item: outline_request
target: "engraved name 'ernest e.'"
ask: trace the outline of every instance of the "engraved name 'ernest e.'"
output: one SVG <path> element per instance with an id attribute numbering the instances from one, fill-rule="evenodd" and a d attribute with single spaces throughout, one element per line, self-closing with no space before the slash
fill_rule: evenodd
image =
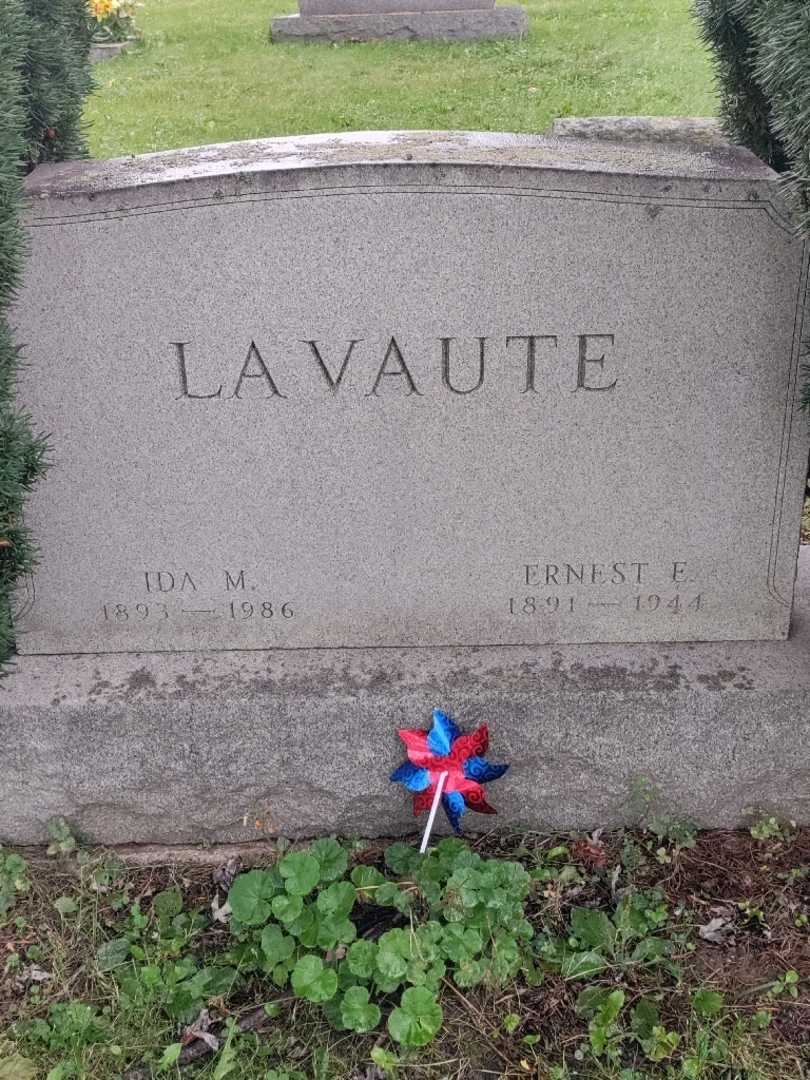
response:
<path id="1" fill-rule="evenodd" d="M 359 366 L 367 380 L 366 397 L 379 396 L 385 385 L 400 385 L 408 395 L 424 396 L 402 340 L 393 335 L 373 344 L 359 338 L 337 343 L 307 339 L 283 343 L 283 357 L 252 339 L 241 356 L 224 361 L 222 379 L 215 386 L 203 386 L 195 375 L 194 360 L 197 347 L 192 341 L 172 341 L 180 381 L 178 398 L 205 400 L 242 397 L 263 388 L 265 398 L 286 398 L 289 392 L 278 369 L 282 362 L 311 363 L 329 392 L 338 393 L 349 370 Z M 553 360 L 570 367 L 572 391 L 613 391 L 619 380 L 615 370 L 616 334 L 599 332 L 568 335 L 553 333 L 507 334 L 503 340 L 485 336 L 463 339 L 449 336 L 436 338 L 434 352 L 444 389 L 459 396 L 472 394 L 484 387 L 488 376 L 502 380 L 505 376 L 505 360 L 512 368 L 517 360 L 515 383 L 521 393 L 541 393 L 539 370 L 541 363 Z M 424 360 L 424 350 L 420 350 L 420 359 Z"/>

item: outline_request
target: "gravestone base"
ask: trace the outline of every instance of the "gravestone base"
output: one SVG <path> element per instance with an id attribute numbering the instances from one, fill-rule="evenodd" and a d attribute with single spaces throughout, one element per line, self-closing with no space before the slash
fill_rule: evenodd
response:
<path id="1" fill-rule="evenodd" d="M 521 38 L 528 32 L 528 15 L 522 7 L 510 6 L 475 10 L 421 11 L 411 12 L 377 12 L 369 14 L 333 15 L 335 14 L 279 16 L 271 21 L 271 37 L 274 42 L 287 41 L 340 41 L 355 42 L 401 40 L 470 40 L 496 38 Z"/>
<path id="2" fill-rule="evenodd" d="M 136 38 L 129 38 L 123 41 L 114 42 L 94 43 L 91 45 L 89 58 L 91 63 L 96 63 L 115 58 L 131 48 L 136 43 Z"/>
<path id="3" fill-rule="evenodd" d="M 305 836 L 323 833 L 386 835 L 415 829 L 406 794 L 387 775 L 404 757 L 396 729 L 428 725 L 433 706 L 449 709 L 466 729 L 487 722 L 491 733 L 490 760 L 511 762 L 511 769 L 490 793 L 500 818 L 466 817 L 466 830 L 503 825 L 539 828 L 594 827 L 636 821 L 645 810 L 708 826 L 735 826 L 756 808 L 810 823 L 810 547 L 802 551 L 792 632 L 788 641 L 696 644 L 576 645 L 417 649 L 289 650 L 20 657 L 14 672 L 0 682 L 0 742 L 4 748 L 0 784 L 0 840 L 26 844 L 45 841 L 47 819 L 60 814 L 92 841 L 171 843 L 244 841 L 257 838 L 256 821 L 270 835 Z M 652 786 L 653 806 L 638 797 L 642 781 Z"/>

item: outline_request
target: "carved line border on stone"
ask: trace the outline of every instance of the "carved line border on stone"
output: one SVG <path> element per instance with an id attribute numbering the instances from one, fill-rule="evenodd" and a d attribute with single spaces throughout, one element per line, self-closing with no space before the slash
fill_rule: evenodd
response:
<path id="1" fill-rule="evenodd" d="M 37 215 L 28 221 L 28 227 L 35 228 L 90 223 L 107 219 L 124 220 L 133 217 L 226 205 L 293 199 L 381 194 L 439 194 L 553 198 L 565 200 L 636 205 L 658 204 L 665 206 L 699 209 L 761 211 L 791 239 L 795 239 L 795 229 L 791 220 L 782 214 L 779 207 L 769 200 L 725 200 L 697 197 L 650 194 L 640 195 L 593 191 L 574 188 L 539 188 L 492 185 L 450 185 L 446 186 L 370 184 L 297 188 L 279 192 L 256 191 L 195 197 L 143 204 L 128 208 L 119 208 L 59 215 Z"/>
<path id="2" fill-rule="evenodd" d="M 801 274 L 797 287 L 792 346 L 789 361 L 788 380 L 775 496 L 771 535 L 771 547 L 768 571 L 768 592 L 778 602 L 789 608 L 792 602 L 793 582 L 790 587 L 790 596 L 784 597 L 780 591 L 776 579 L 784 506 L 787 468 L 790 455 L 790 446 L 794 424 L 797 414 L 797 399 L 799 388 L 799 365 L 803 340 L 804 326 L 810 292 L 810 245 L 806 240 L 802 246 L 803 253 Z"/>
<path id="3" fill-rule="evenodd" d="M 17 594 L 21 599 L 20 607 L 11 612 L 14 623 L 15 623 L 27 616 L 34 608 L 36 601 L 36 586 L 33 574 L 29 572 L 23 577 L 21 586 L 18 587 Z"/>
<path id="4" fill-rule="evenodd" d="M 678 208 L 729 211 L 737 210 L 765 212 L 770 222 L 795 241 L 796 233 L 792 222 L 771 200 L 714 200 L 709 198 L 650 194 L 640 195 L 593 191 L 574 188 L 518 188 L 496 185 L 467 185 L 429 186 L 417 183 L 410 185 L 332 185 L 321 187 L 294 188 L 280 192 L 254 191 L 224 195 L 202 196 L 92 212 L 37 217 L 27 223 L 29 228 L 46 228 L 63 225 L 78 225 L 108 220 L 124 221 L 132 217 L 276 200 L 398 194 L 533 197 L 612 204 L 645 206 L 651 203 Z M 766 580 L 767 593 L 779 604 L 790 607 L 792 600 L 780 594 L 776 581 L 787 474 L 798 390 L 798 376 L 804 318 L 810 286 L 810 248 L 805 241 L 797 293 L 793 336 L 789 361 L 789 376 L 786 394 L 771 527 L 771 539 Z M 452 168 L 498 168 L 491 163 L 447 163 Z M 424 163 L 387 162 L 385 167 L 418 168 Z M 357 163 L 357 167 L 375 167 L 375 163 Z M 317 171 L 324 166 L 313 166 L 304 171 Z M 667 179 L 644 174 L 644 179 Z M 673 178 L 688 181 L 694 178 Z M 529 170 L 532 166 L 517 166 Z"/>

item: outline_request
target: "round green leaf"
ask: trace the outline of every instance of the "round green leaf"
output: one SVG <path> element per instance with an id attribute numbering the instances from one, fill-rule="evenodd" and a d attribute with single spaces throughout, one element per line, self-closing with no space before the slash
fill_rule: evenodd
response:
<path id="1" fill-rule="evenodd" d="M 423 958 L 416 957 L 409 962 L 406 977 L 406 981 L 414 985 L 426 985 L 433 988 L 437 988 L 445 974 L 446 966 L 443 960 L 439 959 L 431 963 Z"/>
<path id="2" fill-rule="evenodd" d="M 477 985 L 484 979 L 487 971 L 487 965 L 485 960 L 481 958 L 474 958 L 468 956 L 457 963 L 453 973 L 454 982 L 460 987 L 467 988 Z"/>
<path id="3" fill-rule="evenodd" d="M 317 947 L 326 951 L 334 949 L 338 943 L 348 944 L 356 939 L 356 928 L 351 919 L 319 918 L 318 923 L 316 942 Z"/>
<path id="4" fill-rule="evenodd" d="M 402 978 L 388 978 L 383 976 L 378 972 L 375 973 L 373 981 L 375 988 L 384 994 L 390 994 L 397 990 L 401 984 L 403 980 Z"/>
<path id="5" fill-rule="evenodd" d="M 348 861 L 346 852 L 337 841 L 332 838 L 326 838 L 315 841 L 308 850 L 318 861 L 320 865 L 320 881 L 334 881 L 343 877 L 347 869 Z"/>
<path id="6" fill-rule="evenodd" d="M 341 1003 L 341 1017 L 345 1027 L 356 1032 L 361 1033 L 370 1031 L 378 1026 L 381 1016 L 380 1010 L 377 1005 L 369 1002 L 369 993 L 365 987 L 356 986 L 348 989 L 343 996 Z"/>
<path id="7" fill-rule="evenodd" d="M 408 962 L 402 955 L 395 951 L 391 950 L 383 950 L 381 946 L 377 955 L 377 968 L 381 975 L 387 980 L 396 979 L 402 979 L 405 975 L 407 970 Z"/>
<path id="8" fill-rule="evenodd" d="M 375 893 L 380 886 L 386 884 L 386 879 L 376 868 L 364 865 L 354 866 L 350 876 L 351 880 L 358 890 L 358 897 L 365 901 L 376 901 Z"/>
<path id="9" fill-rule="evenodd" d="M 317 898 L 317 906 L 321 915 L 327 918 L 344 919 L 348 917 L 354 905 L 357 894 L 353 884 L 345 882 L 335 882 L 322 891 Z"/>
<path id="10" fill-rule="evenodd" d="M 361 939 L 351 944 L 347 952 L 346 958 L 349 969 L 354 975 L 364 979 L 369 979 L 374 974 L 377 951 L 377 945 L 373 942 L 365 939 Z"/>
<path id="11" fill-rule="evenodd" d="M 261 870 L 252 870 L 237 877 L 229 890 L 228 899 L 234 919 L 247 925 L 258 925 L 267 921 L 270 915 L 270 902 L 277 890 L 272 873 Z"/>
<path id="12" fill-rule="evenodd" d="M 386 865 L 397 875 L 404 876 L 412 872 L 420 862 L 420 856 L 417 848 L 412 845 L 401 842 L 396 842 L 387 848 L 384 855 Z"/>
<path id="13" fill-rule="evenodd" d="M 285 881 L 285 887 L 288 893 L 299 896 L 305 896 L 314 889 L 320 879 L 321 871 L 320 863 L 315 857 L 302 852 L 294 852 L 284 857 L 278 865 L 278 869 Z"/>
<path id="14" fill-rule="evenodd" d="M 325 1002 L 335 996 L 338 984 L 338 975 L 332 968 L 325 968 L 323 961 L 318 957 L 311 955 L 306 955 L 297 962 L 293 970 L 291 979 L 293 991 L 296 995 L 315 1003 Z"/>
<path id="15" fill-rule="evenodd" d="M 281 929 L 275 924 L 270 924 L 264 928 L 261 938 L 261 944 L 262 950 L 269 965 L 275 965 L 290 958 L 295 948 L 295 942 L 293 938 L 283 933 Z"/>
<path id="16" fill-rule="evenodd" d="M 290 976 L 290 967 L 289 962 L 282 962 L 274 966 L 271 975 L 272 979 L 275 985 L 282 989 L 286 987 Z"/>
<path id="17" fill-rule="evenodd" d="M 501 984 L 505 983 L 515 975 L 520 968 L 521 956 L 517 943 L 514 938 L 507 935 L 499 935 L 493 943 L 493 955 L 491 969 L 496 981 Z"/>
<path id="18" fill-rule="evenodd" d="M 443 1012 L 433 993 L 425 987 L 418 986 L 409 988 L 403 992 L 399 1007 L 393 1010 L 388 1019 L 388 1029 L 392 1038 L 406 1047 L 419 1047 L 427 1045 L 435 1036 L 442 1024 Z"/>
<path id="19" fill-rule="evenodd" d="M 483 938 L 479 930 L 459 924 L 449 924 L 444 929 L 440 944 L 442 954 L 448 959 L 458 963 L 462 962 L 481 952 L 484 945 Z"/>
<path id="20" fill-rule="evenodd" d="M 299 916 L 291 923 L 287 925 L 287 931 L 297 937 L 304 946 L 313 947 L 317 942 L 318 922 L 317 911 L 314 904 L 307 904 Z"/>
<path id="21" fill-rule="evenodd" d="M 303 910 L 303 900 L 301 896 L 284 893 L 274 897 L 271 903 L 272 913 L 277 920 L 285 924 L 294 922 L 301 914 Z"/>

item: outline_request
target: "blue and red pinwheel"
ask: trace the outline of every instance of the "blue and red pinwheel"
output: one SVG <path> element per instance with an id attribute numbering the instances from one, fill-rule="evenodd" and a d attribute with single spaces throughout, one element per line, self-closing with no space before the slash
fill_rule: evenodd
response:
<path id="1" fill-rule="evenodd" d="M 441 803 L 455 832 L 460 832 L 460 821 L 467 808 L 485 814 L 493 814 L 497 811 L 487 803 L 482 784 L 498 779 L 507 771 L 508 764 L 492 765 L 484 757 L 490 743 L 486 724 L 471 733 L 461 733 L 452 718 L 438 709 L 433 709 L 431 730 L 401 729 L 398 733 L 405 745 L 408 759 L 391 774 L 391 781 L 403 783 L 414 794 L 413 807 L 415 817 L 431 808 L 441 774 L 447 773 Z"/>

